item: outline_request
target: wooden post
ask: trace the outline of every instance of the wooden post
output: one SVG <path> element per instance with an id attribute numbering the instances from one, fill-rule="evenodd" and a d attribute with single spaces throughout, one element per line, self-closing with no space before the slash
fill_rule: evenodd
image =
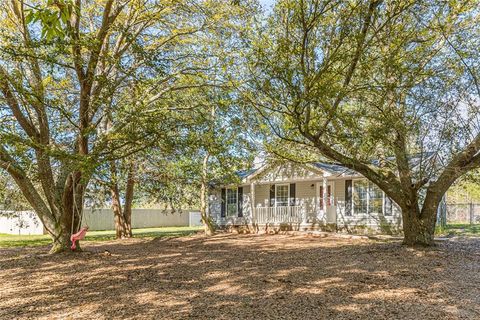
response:
<path id="1" fill-rule="evenodd" d="M 252 224 L 254 228 L 255 232 L 259 233 L 258 232 L 257 221 L 256 222 L 257 216 L 255 210 L 255 185 L 252 181 L 250 185 L 251 201 L 251 208 Z"/>
<path id="2" fill-rule="evenodd" d="M 439 209 L 438 207 L 439 212 L 438 217 L 439 215 L 439 221 L 441 229 L 444 230 L 446 227 L 446 214 L 447 208 L 445 200 L 445 198 L 442 198 L 442 201 L 440 202 Z"/>
<path id="3" fill-rule="evenodd" d="M 447 204 L 447 200 L 445 195 L 445 197 L 443 203 L 442 218 L 443 216 L 443 223 L 442 227 L 445 229 L 447 225 L 447 208 L 448 210 Z"/>
<path id="4" fill-rule="evenodd" d="M 315 218 L 316 219 L 312 220 L 316 222 L 319 217 L 321 217 L 320 212 L 321 212 L 320 203 L 320 190 L 319 183 L 317 182 L 315 182 Z M 305 220 L 307 220 L 306 217 Z"/>
<path id="5" fill-rule="evenodd" d="M 469 207 L 470 221 L 470 225 L 472 225 L 474 221 L 474 207 L 473 202 L 470 202 Z"/>
<path id="6" fill-rule="evenodd" d="M 322 207 L 324 218 L 325 216 L 325 222 L 328 223 L 327 206 L 327 178 L 325 177 L 323 177 L 323 192 L 322 196 L 323 200 L 323 209 Z"/>

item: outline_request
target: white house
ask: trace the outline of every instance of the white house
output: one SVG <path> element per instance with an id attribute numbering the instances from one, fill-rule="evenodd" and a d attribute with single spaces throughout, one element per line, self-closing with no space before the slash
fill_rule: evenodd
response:
<path id="1" fill-rule="evenodd" d="M 361 175 L 342 166 L 322 163 L 299 164 L 293 163 L 268 163 L 260 168 L 240 173 L 241 181 L 238 185 L 226 185 L 215 187 L 211 190 L 210 201 L 210 214 L 213 220 L 221 227 L 232 226 L 245 226 L 252 227 L 257 230 L 268 227 L 290 230 L 304 230 L 319 229 L 357 231 L 379 231 L 385 233 L 396 233 L 401 231 L 401 212 L 397 205 L 390 200 L 379 188 Z"/>

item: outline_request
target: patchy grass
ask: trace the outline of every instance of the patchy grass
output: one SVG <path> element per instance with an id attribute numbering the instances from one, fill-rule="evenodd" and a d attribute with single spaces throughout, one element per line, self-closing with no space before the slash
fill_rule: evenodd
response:
<path id="1" fill-rule="evenodd" d="M 474 225 L 466 224 L 449 224 L 443 229 L 437 228 L 436 234 L 438 235 L 449 236 L 458 236 L 479 237 L 480 235 L 480 224 L 472 224 Z"/>
<path id="2" fill-rule="evenodd" d="M 163 227 L 161 228 L 153 228 L 133 229 L 133 236 L 136 238 L 146 238 L 169 237 L 174 237 L 190 235 L 202 230 L 202 227 Z M 51 238 L 47 235 L 20 235 L 0 234 L 0 248 L 16 247 L 45 246 L 51 244 Z M 115 239 L 115 231 L 111 230 L 105 231 L 92 231 L 88 232 L 86 238 L 82 243 L 85 241 L 106 241 Z"/>
<path id="3" fill-rule="evenodd" d="M 51 238 L 46 235 L 20 235 L 0 234 L 0 248 L 16 247 L 39 246 L 47 245 L 51 243 Z"/>

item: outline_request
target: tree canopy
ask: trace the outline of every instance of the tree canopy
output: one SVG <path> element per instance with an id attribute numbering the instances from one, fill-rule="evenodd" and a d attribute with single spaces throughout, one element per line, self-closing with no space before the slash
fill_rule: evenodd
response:
<path id="1" fill-rule="evenodd" d="M 171 95 L 182 90 L 210 85 L 205 67 L 198 63 L 213 53 L 200 43 L 205 40 L 220 41 L 218 35 L 231 32 L 246 12 L 245 6 L 216 1 L 34 1 L 30 2 L 5 0 L 1 17 L 3 22 L 0 28 L 0 82 L 1 98 L 0 167 L 10 174 L 31 206 L 37 213 L 54 240 L 53 252 L 67 248 L 69 235 L 79 229 L 86 186 L 100 167 L 110 161 L 128 156 L 156 144 L 161 148 L 164 144 L 157 142 L 180 136 L 189 129 L 183 119 L 190 106 L 177 107 L 170 104 L 175 101 Z"/>
<path id="2" fill-rule="evenodd" d="M 79 229 L 85 198 L 102 185 L 110 191 L 105 199 L 121 212 L 121 207 L 131 208 L 135 196 L 154 197 L 173 208 L 185 203 L 199 202 L 204 222 L 208 222 L 206 200 L 209 182 L 219 177 L 235 179 L 235 170 L 248 167 L 259 143 L 278 156 L 297 161 L 326 161 L 339 163 L 358 172 L 380 187 L 402 210 L 405 242 L 409 244 L 432 244 L 438 205 L 447 190 L 456 180 L 480 166 L 480 63 L 477 51 L 480 39 L 479 12 L 475 1 L 461 0 L 438 2 L 423 0 L 393 1 L 369 0 L 344 1 L 338 0 L 277 0 L 271 12 L 262 13 L 257 1 L 186 0 L 157 1 L 3 0 L 0 30 L 0 168 L 11 177 L 28 203 L 37 213 L 54 241 L 53 252 L 67 248 L 69 235 Z M 116 214 L 115 218 L 130 220 L 126 212 Z"/>
<path id="3" fill-rule="evenodd" d="M 479 58 L 474 49 L 478 44 L 478 11 L 474 1 L 454 1 L 435 3 L 428 1 L 285 1 L 278 1 L 267 21 L 254 36 L 250 62 L 251 77 L 243 95 L 250 105 L 256 108 L 266 125 L 269 140 L 274 149 L 285 157 L 303 161 L 321 158 L 341 164 L 362 174 L 376 184 L 401 207 L 406 242 L 410 244 L 428 244 L 432 242 L 438 204 L 451 184 L 462 175 L 480 165 Z"/>

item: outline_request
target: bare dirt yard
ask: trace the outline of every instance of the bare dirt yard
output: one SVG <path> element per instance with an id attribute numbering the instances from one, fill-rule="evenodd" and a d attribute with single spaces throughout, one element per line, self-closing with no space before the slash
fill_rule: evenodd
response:
<path id="1" fill-rule="evenodd" d="M 67 253 L 55 256 L 46 256 L 47 247 L 0 249 L 0 319 L 121 319 L 387 319 L 480 319 L 480 239 L 470 239 L 445 241 L 430 249 L 414 249 L 403 247 L 399 242 L 291 235 L 240 235 L 222 234 L 209 238 L 198 235 L 178 238 L 134 239 L 126 241 L 94 242 L 84 243 L 85 252 L 78 254 Z"/>

